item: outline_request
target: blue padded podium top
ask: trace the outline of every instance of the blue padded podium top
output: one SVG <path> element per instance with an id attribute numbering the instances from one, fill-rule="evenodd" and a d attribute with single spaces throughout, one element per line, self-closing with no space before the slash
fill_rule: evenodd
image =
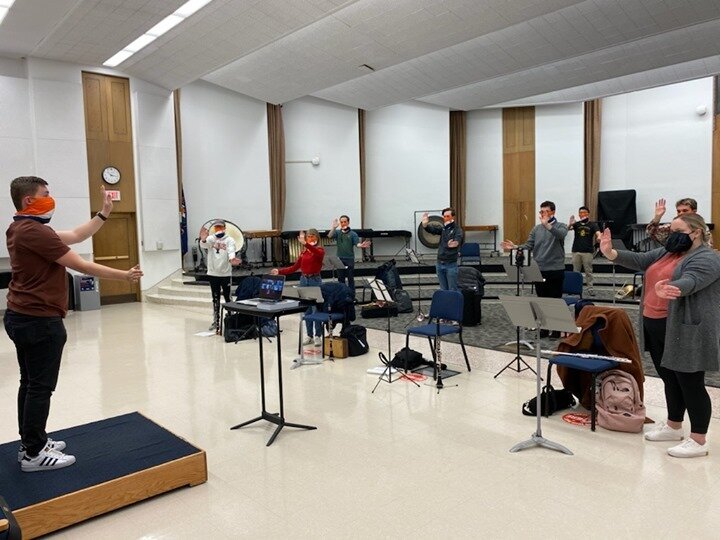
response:
<path id="1" fill-rule="evenodd" d="M 64 440 L 67 444 L 66 452 L 76 457 L 76 463 L 66 468 L 50 471 L 23 473 L 17 460 L 19 440 L 0 445 L 0 494 L 4 497 L 12 511 L 71 493 L 200 452 L 200 450 L 139 413 L 135 412 L 58 431 L 48 434 L 55 440 Z"/>

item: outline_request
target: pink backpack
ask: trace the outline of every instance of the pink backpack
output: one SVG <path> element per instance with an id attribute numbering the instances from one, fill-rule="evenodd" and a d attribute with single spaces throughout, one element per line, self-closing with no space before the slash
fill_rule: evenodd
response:
<path id="1" fill-rule="evenodd" d="M 646 409 L 640 398 L 640 393 L 638 385 L 634 377 L 623 371 L 615 369 L 605 372 L 600 382 L 596 398 L 597 418 L 597 424 L 608 430 L 637 433 L 642 431 L 646 413 Z"/>

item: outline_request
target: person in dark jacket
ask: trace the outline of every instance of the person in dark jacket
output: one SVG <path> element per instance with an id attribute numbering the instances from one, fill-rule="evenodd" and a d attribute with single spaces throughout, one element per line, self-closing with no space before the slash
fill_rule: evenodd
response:
<path id="1" fill-rule="evenodd" d="M 429 222 L 429 216 L 426 211 L 422 217 L 422 226 L 430 232 L 441 236 L 437 257 L 436 270 L 441 289 L 446 290 L 458 290 L 457 282 L 458 270 L 458 259 L 459 249 L 463 240 L 463 231 L 455 221 L 456 211 L 449 207 L 442 210 L 443 226 Z"/>

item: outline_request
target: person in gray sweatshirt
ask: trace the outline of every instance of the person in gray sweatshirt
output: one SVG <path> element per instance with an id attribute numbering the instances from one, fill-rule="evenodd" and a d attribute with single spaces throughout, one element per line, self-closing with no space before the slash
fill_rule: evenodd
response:
<path id="1" fill-rule="evenodd" d="M 550 297 L 561 298 L 565 267 L 565 257 L 564 240 L 568 233 L 568 226 L 555 218 L 555 204 L 551 201 L 541 202 L 539 215 L 540 223 L 532 229 L 526 242 L 518 246 L 509 240 L 501 241 L 501 247 L 506 250 L 517 249 L 529 249 L 538 265 L 545 281 L 534 283 L 538 297 Z"/>

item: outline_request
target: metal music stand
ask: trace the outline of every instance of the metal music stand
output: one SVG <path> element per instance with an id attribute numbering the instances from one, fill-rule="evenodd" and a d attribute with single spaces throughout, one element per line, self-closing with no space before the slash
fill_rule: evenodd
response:
<path id="1" fill-rule="evenodd" d="M 334 278 L 339 279 L 337 274 L 339 270 L 344 270 L 348 267 L 336 256 L 332 255 L 325 255 L 323 262 L 323 269 L 331 270 Z"/>
<path id="2" fill-rule="evenodd" d="M 513 261 L 504 261 L 503 265 L 508 276 L 516 275 L 516 297 L 521 297 L 524 293 L 524 284 L 526 281 L 531 282 L 540 282 L 544 281 L 539 267 L 535 261 L 530 261 L 528 266 L 524 266 L 517 264 L 513 264 Z M 516 357 L 512 360 L 497 373 L 493 376 L 496 378 L 505 370 L 508 368 L 518 373 L 525 370 L 529 370 L 534 372 L 533 368 L 524 360 L 520 354 L 520 345 L 526 346 L 529 350 L 533 350 L 533 345 L 529 342 L 521 338 L 521 327 L 516 325 L 516 342 L 507 342 L 505 345 L 509 345 L 516 343 Z M 521 362 L 525 367 L 521 367 Z"/>
<path id="3" fill-rule="evenodd" d="M 404 378 L 412 382 L 419 387 L 419 385 L 405 374 L 398 371 L 399 375 L 396 379 L 392 379 L 393 371 L 390 360 L 391 356 L 391 342 L 390 311 L 390 305 L 395 304 L 383 281 L 379 279 L 375 278 L 367 281 L 377 301 L 383 303 L 386 311 L 387 327 L 387 349 L 388 353 L 386 358 L 380 351 L 379 356 L 381 361 L 386 367 L 380 375 L 376 384 L 371 393 L 374 393 L 381 381 L 391 383 Z"/>
<path id="4" fill-rule="evenodd" d="M 411 262 L 417 265 L 418 271 L 417 275 L 418 291 L 417 297 L 418 309 L 415 319 L 419 322 L 425 320 L 426 316 L 421 308 L 421 289 L 420 276 L 419 268 L 424 265 L 420 260 L 418 255 L 414 250 L 410 248 L 406 248 L 406 253 Z"/>
<path id="5" fill-rule="evenodd" d="M 309 308 L 313 304 L 321 304 L 325 301 L 322 292 L 321 287 L 317 286 L 297 287 L 289 287 L 285 286 L 283 290 L 283 297 L 297 299 L 304 303 L 307 303 Z M 312 359 L 304 357 L 304 349 L 302 345 L 302 334 L 303 336 L 302 326 L 305 318 L 301 316 L 299 324 L 298 346 L 300 356 L 294 359 L 290 366 L 290 369 L 295 369 L 303 365 L 317 365 L 323 363 L 322 359 Z"/>
<path id="6" fill-rule="evenodd" d="M 511 448 L 509 452 L 517 452 L 535 446 L 539 446 L 567 454 L 573 455 L 571 451 L 560 444 L 550 441 L 542 436 L 541 423 L 541 363 L 540 330 L 559 331 L 574 333 L 578 333 L 581 329 L 577 327 L 564 300 L 556 298 L 543 298 L 508 296 L 499 296 L 500 301 L 515 326 L 535 327 L 537 340 L 536 357 L 536 430 L 528 440 L 519 443 Z"/>

